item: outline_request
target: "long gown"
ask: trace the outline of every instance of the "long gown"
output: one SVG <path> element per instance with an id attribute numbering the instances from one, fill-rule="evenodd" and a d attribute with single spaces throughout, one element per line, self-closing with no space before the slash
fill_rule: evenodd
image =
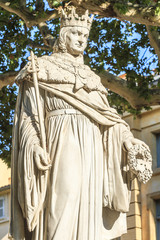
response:
<path id="1" fill-rule="evenodd" d="M 43 110 L 44 121 L 46 133 L 46 144 L 52 167 L 49 172 L 49 176 L 44 205 L 43 206 L 43 221 L 38 220 L 36 227 L 30 233 L 27 229 L 26 224 L 30 230 L 30 224 L 34 214 L 35 208 L 39 205 L 41 186 L 41 177 L 44 175 L 38 170 L 34 160 L 33 151 L 33 145 L 40 144 L 39 135 L 39 129 L 37 115 L 37 108 L 34 89 L 32 82 L 25 81 L 22 85 L 20 105 L 19 116 L 19 126 L 15 120 L 15 132 L 18 125 L 19 149 L 17 156 L 17 162 L 12 163 L 14 169 L 18 169 L 18 173 L 13 172 L 13 184 L 18 181 L 17 194 L 19 199 L 15 200 L 15 192 L 12 193 L 14 201 L 15 211 L 20 206 L 22 213 L 17 214 L 17 218 L 22 219 L 22 232 L 16 234 L 13 226 L 14 214 L 12 215 L 11 226 L 11 234 L 14 236 L 22 236 L 14 239 L 53 240 L 107 240 L 119 236 L 126 231 L 125 214 L 120 212 L 128 211 L 128 204 L 130 200 L 130 180 L 127 180 L 129 175 L 124 177 L 121 173 L 126 163 L 122 166 L 121 158 L 122 150 L 122 145 L 125 138 L 132 135 L 127 127 L 111 109 L 112 114 L 108 113 L 108 119 L 106 124 L 102 117 L 102 124 L 94 119 L 100 115 L 95 116 L 103 104 L 106 109 L 104 98 L 100 96 L 99 101 L 101 102 L 98 109 L 95 105 L 93 99 L 93 108 L 95 108 L 95 113 L 92 118 L 87 115 L 87 103 L 81 103 L 77 100 L 77 109 L 74 103 L 74 99 L 66 101 L 65 94 L 70 90 L 64 90 L 64 96 L 61 98 L 62 90 L 55 94 L 59 87 L 65 89 L 65 85 L 61 86 L 53 86 L 54 91 L 47 91 L 49 86 L 42 83 L 40 90 L 40 99 Z M 108 137 L 111 147 L 116 151 L 108 151 L 104 145 L 104 133 L 109 132 L 107 123 L 111 123 L 112 132 L 116 131 L 117 140 Z M 79 93 L 89 96 L 87 92 L 82 89 Z M 109 225 L 110 219 L 106 221 L 106 217 L 113 218 L 113 223 Z M 98 95 L 95 91 L 93 94 L 98 100 Z M 111 196 L 110 204 L 106 195 Z M 112 125 L 112 120 L 119 123 Z M 108 209 L 108 212 L 103 213 L 103 209 Z M 66 99 L 72 96 L 70 92 Z M 117 221 L 120 215 L 122 220 Z M 112 193 L 108 194 L 110 188 Z M 119 196 L 114 195 L 116 191 Z M 107 155 L 109 156 L 107 162 L 106 161 Z M 108 160 L 113 157 L 115 160 Z M 118 226 L 119 230 L 114 230 Z M 109 232 L 112 228 L 112 233 Z"/>
<path id="2" fill-rule="evenodd" d="M 62 114 L 47 117 L 47 126 L 48 152 L 53 163 L 51 171 L 49 191 L 49 196 L 47 234 L 47 239 L 50 240 L 52 239 L 57 240 L 63 239 L 68 240 L 91 240 L 102 239 L 102 190 L 103 168 L 103 156 L 102 133 L 98 124 L 79 112 L 76 114 Z M 73 107 L 61 99 L 48 94 L 46 98 L 47 111 L 51 112 L 51 111 L 59 109 L 72 109 Z"/>

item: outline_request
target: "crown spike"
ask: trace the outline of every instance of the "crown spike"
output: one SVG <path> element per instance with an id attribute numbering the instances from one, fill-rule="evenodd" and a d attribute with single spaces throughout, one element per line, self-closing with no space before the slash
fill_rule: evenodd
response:
<path id="1" fill-rule="evenodd" d="M 88 29 L 89 31 L 90 29 L 93 18 L 93 16 L 89 17 L 88 14 L 89 13 L 88 10 L 86 10 L 84 15 L 79 16 L 76 12 L 74 8 L 72 8 L 70 13 L 69 14 L 65 13 L 66 12 L 62 9 L 61 26 L 61 28 L 69 26 L 75 26 L 84 27 Z"/>
<path id="2" fill-rule="evenodd" d="M 64 10 L 62 9 L 61 15 L 64 16 L 65 14 Z"/>
<path id="3" fill-rule="evenodd" d="M 75 10 L 76 9 L 72 8 L 72 13 L 73 17 L 75 14 Z"/>
<path id="4" fill-rule="evenodd" d="M 85 12 L 85 16 L 87 17 L 89 13 L 88 8 Z"/>

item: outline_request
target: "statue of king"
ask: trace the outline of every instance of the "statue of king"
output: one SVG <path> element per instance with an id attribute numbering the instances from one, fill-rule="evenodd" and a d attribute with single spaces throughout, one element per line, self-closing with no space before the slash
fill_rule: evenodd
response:
<path id="1" fill-rule="evenodd" d="M 87 12 L 81 16 L 77 15 L 74 9 L 70 14 L 62 12 L 60 32 L 56 50 L 51 56 L 44 56 L 37 58 L 36 63 L 39 67 L 37 74 L 39 93 L 39 100 L 36 96 L 35 87 L 33 83 L 33 76 L 26 65 L 20 72 L 16 79 L 19 86 L 19 92 L 15 112 L 13 138 L 12 169 L 12 198 L 10 235 L 12 239 L 21 240 L 109 240 L 120 236 L 126 232 L 126 213 L 129 209 L 131 190 L 131 183 L 133 176 L 127 164 L 127 151 L 134 145 L 138 144 L 146 147 L 145 143 L 133 137 L 128 125 L 122 120 L 115 110 L 109 106 L 107 99 L 107 92 L 100 79 L 83 61 L 83 55 L 93 17 L 89 17 Z M 46 151 L 41 144 L 39 119 L 41 119 L 45 132 Z M 37 109 L 40 105 L 40 117 Z"/>

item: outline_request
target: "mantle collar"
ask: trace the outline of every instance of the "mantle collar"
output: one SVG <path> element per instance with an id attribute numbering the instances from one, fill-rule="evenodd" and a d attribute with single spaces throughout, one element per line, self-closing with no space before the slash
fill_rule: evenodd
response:
<path id="1" fill-rule="evenodd" d="M 84 64 L 84 62 L 83 55 L 80 55 L 76 57 L 68 53 L 64 53 L 58 52 L 60 53 L 54 53 L 51 55 L 57 58 L 61 58 L 64 62 L 70 63 L 69 62 L 73 64 L 77 64 L 79 65 Z"/>

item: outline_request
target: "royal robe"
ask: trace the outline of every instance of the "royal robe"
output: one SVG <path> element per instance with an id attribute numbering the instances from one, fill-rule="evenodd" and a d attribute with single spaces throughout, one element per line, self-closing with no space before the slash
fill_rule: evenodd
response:
<path id="1" fill-rule="evenodd" d="M 130 197 L 131 193 L 131 181 L 132 175 L 127 164 L 127 153 L 124 148 L 124 143 L 128 138 L 133 137 L 127 124 L 120 118 L 115 110 L 109 106 L 107 99 L 107 91 L 102 85 L 99 78 L 88 66 L 84 65 L 82 59 L 76 59 L 68 54 L 56 53 L 51 56 L 44 56 L 38 59 L 39 69 L 38 76 L 40 95 L 39 101 L 42 109 L 42 115 L 41 117 L 45 127 L 45 131 L 47 151 L 51 162 L 51 168 L 47 171 L 42 171 L 38 169 L 34 157 L 34 145 L 40 145 L 39 123 L 37 109 L 36 96 L 31 74 L 27 72 L 27 66 L 18 74 L 17 81 L 20 86 L 15 113 L 13 136 L 12 171 L 12 190 L 11 194 L 12 200 L 10 233 L 13 238 L 17 240 L 27 239 L 40 240 L 59 240 L 63 239 L 68 240 L 109 240 L 122 235 L 127 230 L 126 221 L 126 214 L 129 210 Z"/>

